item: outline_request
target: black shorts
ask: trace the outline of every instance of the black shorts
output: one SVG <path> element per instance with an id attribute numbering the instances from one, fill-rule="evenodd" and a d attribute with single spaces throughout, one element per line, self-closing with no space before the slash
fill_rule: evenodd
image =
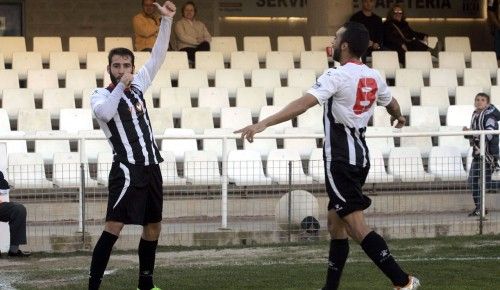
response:
<path id="1" fill-rule="evenodd" d="M 145 225 L 149 223 L 156 223 L 162 220 L 163 199 L 162 178 L 160 169 L 158 164 L 146 166 L 121 163 L 114 160 L 109 176 L 109 183 L 108 187 L 109 193 L 106 221 L 115 221 L 127 224 Z"/>
<path id="2" fill-rule="evenodd" d="M 326 177 L 325 179 L 326 189 L 330 199 L 328 206 L 328 210 L 334 209 L 340 218 L 359 210 L 364 210 L 371 205 L 371 199 L 362 193 L 362 189 L 368 174 L 370 166 L 363 167 L 350 165 L 343 162 L 336 162 L 334 161 L 329 163 L 325 162 L 325 171 Z"/>

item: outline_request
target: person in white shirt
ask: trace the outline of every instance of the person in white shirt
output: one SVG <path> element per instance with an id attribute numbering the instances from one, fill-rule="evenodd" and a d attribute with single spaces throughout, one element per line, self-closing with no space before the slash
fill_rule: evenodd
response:
<path id="1" fill-rule="evenodd" d="M 365 65 L 359 60 L 368 47 L 369 33 L 361 23 L 348 22 L 337 31 L 333 43 L 333 58 L 341 63 L 341 67 L 337 69 L 328 69 L 308 91 L 304 96 L 292 102 L 277 113 L 257 123 L 235 131 L 252 143 L 255 134 L 263 131 L 270 126 L 289 120 L 303 113 L 309 108 L 319 104 L 324 107 L 324 158 L 326 189 L 330 199 L 328 206 L 328 226 L 331 238 L 326 284 L 323 289 L 337 289 L 349 251 L 348 236 L 360 244 L 364 251 L 391 281 L 396 289 L 415 289 L 420 285 L 419 280 L 403 271 L 392 256 L 384 239 L 366 225 L 363 211 L 370 206 L 372 200 L 361 192 L 370 167 L 368 151 L 364 136 L 368 122 L 373 114 L 375 102 L 385 107 L 391 116 L 392 122 L 396 121 L 396 128 L 402 128 L 407 120 L 401 114 L 398 102 L 391 95 L 387 85 L 378 72 Z"/>

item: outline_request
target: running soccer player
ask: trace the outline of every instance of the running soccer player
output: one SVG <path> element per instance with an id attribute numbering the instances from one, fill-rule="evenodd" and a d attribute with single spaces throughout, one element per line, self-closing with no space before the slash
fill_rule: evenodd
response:
<path id="1" fill-rule="evenodd" d="M 402 128 L 407 120 L 401 114 L 398 102 L 391 95 L 387 85 L 378 72 L 364 65 L 359 59 L 367 49 L 369 41 L 369 33 L 361 23 L 349 22 L 338 30 L 332 43 L 334 59 L 342 64 L 340 68 L 327 70 L 304 96 L 292 102 L 277 113 L 257 123 L 235 131 L 252 143 L 255 134 L 263 131 L 268 127 L 294 118 L 317 104 L 324 105 L 324 130 L 325 134 L 323 151 L 326 180 L 326 189 L 330 199 L 328 206 L 328 227 L 331 237 L 326 284 L 323 289 L 338 289 L 340 279 L 349 251 L 348 236 L 355 240 L 372 260 L 392 282 L 395 289 L 416 289 L 420 285 L 419 280 L 403 271 L 392 256 L 384 239 L 366 224 L 363 211 L 370 206 L 372 200 L 361 192 L 370 167 L 368 151 L 364 136 L 368 122 L 373 114 L 375 102 L 386 107 L 392 122 L 397 121 L 396 128 Z"/>
<path id="2" fill-rule="evenodd" d="M 138 249 L 139 261 L 139 275 L 138 288 L 142 290 L 159 289 L 153 285 L 153 274 L 157 244 L 161 228 L 163 200 L 162 181 L 159 163 L 163 161 L 153 135 L 144 95 L 164 61 L 168 48 L 173 17 L 177 8 L 171 1 L 166 1 L 163 6 L 153 2 L 162 17 L 160 29 L 149 60 L 138 72 L 134 75 L 134 54 L 126 48 L 115 48 L 109 52 L 107 69 L 112 82 L 107 88 L 98 89 L 93 93 L 91 101 L 92 109 L 113 150 L 114 158 L 109 177 L 109 196 L 104 230 L 94 249 L 91 263 L 88 289 L 99 289 L 113 246 L 125 224 L 135 224 L 144 226 Z"/>

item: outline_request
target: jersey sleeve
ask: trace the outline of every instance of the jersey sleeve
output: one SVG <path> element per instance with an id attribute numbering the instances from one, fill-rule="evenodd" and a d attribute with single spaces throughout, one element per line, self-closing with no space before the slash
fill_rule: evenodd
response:
<path id="1" fill-rule="evenodd" d="M 105 89 L 98 89 L 93 92 L 91 99 L 91 107 L 94 114 L 96 118 L 107 123 L 112 119 L 117 112 L 119 103 L 125 87 L 120 81 L 115 88 L 111 94 Z"/>
<path id="2" fill-rule="evenodd" d="M 377 76 L 377 81 L 379 88 L 378 87 L 377 98 L 377 104 L 381 106 L 387 106 L 392 100 L 392 95 L 388 87 L 386 82 L 383 80 L 378 71 L 375 71 L 375 72 Z"/>
<path id="3" fill-rule="evenodd" d="M 334 69 L 329 69 L 319 77 L 317 81 L 307 92 L 317 98 L 319 104 L 322 105 L 338 91 L 338 86 L 340 83 L 340 77 L 338 71 Z"/>
<path id="4" fill-rule="evenodd" d="M 134 81 L 133 82 L 141 91 L 145 92 L 150 85 L 156 75 L 158 71 L 161 67 L 165 59 L 169 44 L 171 29 L 172 21 L 172 17 L 163 16 L 161 22 L 159 31 L 158 36 L 152 49 L 151 55 L 147 62 L 143 66 L 134 77 Z"/>

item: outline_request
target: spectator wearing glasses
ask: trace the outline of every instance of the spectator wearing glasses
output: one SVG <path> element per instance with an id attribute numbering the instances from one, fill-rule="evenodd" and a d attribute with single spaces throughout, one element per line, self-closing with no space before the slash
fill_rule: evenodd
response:
<path id="1" fill-rule="evenodd" d="M 386 21 L 384 23 L 384 47 L 389 50 L 397 51 L 399 60 L 400 63 L 405 64 L 405 53 L 408 51 L 430 51 L 432 55 L 437 56 L 438 50 L 438 44 L 433 50 L 427 45 L 428 41 L 428 35 L 424 33 L 413 30 L 406 20 L 406 15 L 401 5 L 396 4 L 392 6 L 387 15 Z"/>

